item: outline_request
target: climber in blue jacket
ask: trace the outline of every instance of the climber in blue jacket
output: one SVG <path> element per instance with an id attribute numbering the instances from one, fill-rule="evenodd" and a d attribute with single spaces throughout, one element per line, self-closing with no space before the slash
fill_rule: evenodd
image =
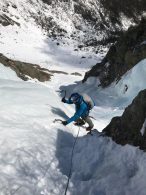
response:
<path id="1" fill-rule="evenodd" d="M 75 104 L 75 107 L 76 111 L 74 115 L 66 121 L 63 121 L 62 124 L 65 125 L 65 126 L 74 121 L 76 122 L 76 125 L 82 125 L 86 123 L 84 122 L 87 122 L 89 126 L 86 129 L 86 130 L 91 132 L 91 131 L 93 127 L 94 126 L 92 121 L 89 116 L 89 111 L 90 109 L 88 104 L 84 101 L 83 96 L 77 93 L 73 93 L 69 98 L 70 99 L 62 98 L 62 102 L 69 104 Z M 78 120 L 81 118 L 83 120 Z M 80 121 L 82 122 L 79 122 Z"/>

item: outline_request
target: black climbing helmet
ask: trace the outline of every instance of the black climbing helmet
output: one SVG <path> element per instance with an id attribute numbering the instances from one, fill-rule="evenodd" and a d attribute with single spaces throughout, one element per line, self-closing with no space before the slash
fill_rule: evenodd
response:
<path id="1" fill-rule="evenodd" d="M 73 93 L 72 95 L 71 93 L 70 100 L 74 103 L 78 103 L 80 101 L 81 97 L 81 95 L 77 93 Z"/>

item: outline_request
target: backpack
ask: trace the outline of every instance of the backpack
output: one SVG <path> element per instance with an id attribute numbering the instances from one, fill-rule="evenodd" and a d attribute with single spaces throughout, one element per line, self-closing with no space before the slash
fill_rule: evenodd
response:
<path id="1" fill-rule="evenodd" d="M 92 108 L 96 105 L 95 104 L 91 97 L 84 93 L 85 94 L 81 94 L 83 98 L 83 100 L 87 105 L 89 110 L 94 109 Z"/>

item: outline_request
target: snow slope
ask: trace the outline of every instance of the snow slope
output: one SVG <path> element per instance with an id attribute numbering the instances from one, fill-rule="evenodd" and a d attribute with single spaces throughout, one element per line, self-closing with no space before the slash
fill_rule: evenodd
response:
<path id="1" fill-rule="evenodd" d="M 58 123 L 54 124 L 53 119 L 58 118 L 66 119 L 67 115 L 71 115 L 73 112 L 72 108 L 60 102 L 60 98 L 57 94 L 59 78 L 57 74 L 58 81 L 44 84 L 37 83 L 33 83 L 33 81 L 25 82 L 17 78 L 13 71 L 0 65 L 1 74 L 0 83 L 0 93 L 1 97 L 0 104 L 0 143 L 1 147 L 0 156 L 0 195 L 10 194 L 21 195 L 57 195 L 64 194 L 65 189 L 70 166 L 70 157 L 75 137 L 79 129 L 72 125 L 65 127 Z M 146 166 L 146 155 L 137 148 L 128 145 L 122 146 L 115 144 L 110 138 L 102 137 L 98 137 L 98 133 L 94 132 L 94 136 L 87 136 L 84 129 L 80 129 L 79 137 L 75 148 L 73 160 L 72 174 L 67 194 L 74 195 L 124 195 L 139 195 L 137 194 L 145 195 Z M 61 80 L 64 84 L 68 84 L 68 79 L 63 79 L 62 75 Z M 72 78 L 71 83 L 75 78 L 68 75 L 66 76 Z"/>
<path id="2" fill-rule="evenodd" d="M 2 53 L 8 57 L 14 59 L 26 62 L 29 62 L 41 65 L 41 66 L 50 69 L 57 70 L 59 69 L 60 71 L 67 67 L 69 72 L 82 71 L 85 72 L 85 71 L 99 60 L 101 60 L 101 55 L 96 55 L 91 52 L 79 51 L 74 51 L 75 47 L 71 40 L 69 45 L 65 45 L 60 43 L 60 45 L 57 45 L 58 41 L 52 41 L 52 39 L 47 37 L 47 36 L 40 28 L 35 25 L 31 24 L 27 24 L 27 27 L 22 25 L 20 29 L 18 26 L 16 26 L 0 27 L 0 39 L 1 37 L 0 46 L 0 53 Z M 82 58 L 85 56 L 87 58 Z M 70 71 L 69 71 L 69 67 L 70 67 Z"/>
<path id="3" fill-rule="evenodd" d="M 28 23 L 32 25 L 37 25 L 39 28 L 44 29 L 47 34 L 55 40 L 57 39 L 64 44 L 70 44 L 70 39 L 77 48 L 80 44 L 84 50 L 91 50 L 95 52 L 99 51 L 100 49 L 103 50 L 103 46 L 108 44 L 112 42 L 113 37 L 116 38 L 116 34 L 121 30 L 125 30 L 131 25 L 135 23 L 134 20 L 133 15 L 137 16 L 139 19 L 142 11 L 143 10 L 137 11 L 137 7 L 133 10 L 132 15 L 128 17 L 120 10 L 118 14 L 112 16 L 114 10 L 110 10 L 110 5 L 108 9 L 102 6 L 106 2 L 102 2 L 99 0 L 94 1 L 92 0 L 88 0 L 72 1 L 74 0 L 67 1 L 53 0 L 55 1 L 37 0 L 1 0 L 0 5 L 0 24 L 1 22 L 1 16 L 5 19 L 7 23 L 9 17 L 14 23 L 16 22 L 21 25 L 18 27 L 15 23 L 15 27 L 23 28 L 23 26 L 27 27 Z M 113 18 L 117 16 L 116 20 Z M 103 44 L 102 48 L 100 44 Z M 47 3 L 43 2 L 49 2 Z"/>
<path id="4" fill-rule="evenodd" d="M 1 36 L 0 47 L 0 52 L 11 58 L 37 64 L 50 69 L 67 71 L 68 75 L 58 74 L 54 74 L 51 82 L 41 83 L 33 79 L 28 82 L 21 81 L 12 70 L 0 64 L 0 144 L 1 148 L 0 153 L 0 195 L 59 195 L 64 193 L 70 166 L 70 157 L 75 137 L 78 132 L 78 128 L 71 124 L 65 127 L 57 123 L 52 123 L 56 117 L 65 120 L 74 114 L 74 107 L 61 103 L 60 89 L 67 89 L 67 97 L 74 90 L 85 91 L 91 95 L 96 101 L 96 106 L 91 113 L 96 119 L 95 126 L 100 131 L 107 125 L 113 116 L 121 115 L 123 111 L 123 107 L 127 105 L 137 91 L 144 87 L 144 85 L 135 86 L 136 82 L 131 86 L 130 85 L 134 77 L 138 78 L 138 71 L 145 71 L 144 61 L 136 67 L 140 67 L 124 76 L 118 84 L 104 90 L 94 87 L 99 82 L 92 78 L 87 83 L 82 85 L 80 81 L 82 77 L 69 74 L 77 71 L 83 75 L 85 71 L 102 58 L 100 55 L 96 55 L 90 52 L 80 51 L 74 51 L 75 47 L 71 40 L 69 45 L 63 44 L 57 45 L 57 41 L 53 41 L 32 21 L 28 23 L 20 17 L 24 12 L 19 10 L 21 27 L 14 25 L 15 26 L 0 27 Z M 145 169 L 146 163 L 146 155 L 137 148 L 127 145 L 123 147 L 116 144 L 109 138 L 102 137 L 98 137 L 98 133 L 94 132 L 94 136 L 86 136 L 85 129 L 80 129 L 79 137 L 75 148 L 73 161 L 72 174 L 67 195 L 139 195 L 145 195 L 145 186 L 146 174 Z M 125 82 L 128 86 L 128 91 L 123 93 Z M 144 75 L 141 79 L 145 81 Z M 33 9 L 31 5 L 29 9 Z"/>

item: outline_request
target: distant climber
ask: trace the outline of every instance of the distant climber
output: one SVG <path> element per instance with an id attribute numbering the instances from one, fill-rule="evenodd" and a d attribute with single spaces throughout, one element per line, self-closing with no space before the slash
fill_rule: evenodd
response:
<path id="1" fill-rule="evenodd" d="M 126 84 L 125 83 L 124 89 L 124 93 L 126 93 L 128 89 L 128 85 Z"/>
<path id="2" fill-rule="evenodd" d="M 72 122 L 75 121 L 75 125 L 77 125 L 81 126 L 85 124 L 85 122 L 87 122 L 89 126 L 85 129 L 91 133 L 91 131 L 94 125 L 92 121 L 89 116 L 89 114 L 90 110 L 94 107 L 94 103 L 92 99 L 87 95 L 85 94 L 74 93 L 68 98 L 70 99 L 62 98 L 62 102 L 69 104 L 75 104 L 75 107 L 76 111 L 74 115 L 75 116 L 73 116 L 66 121 L 63 121 L 62 123 L 63 125 L 67 125 Z"/>

